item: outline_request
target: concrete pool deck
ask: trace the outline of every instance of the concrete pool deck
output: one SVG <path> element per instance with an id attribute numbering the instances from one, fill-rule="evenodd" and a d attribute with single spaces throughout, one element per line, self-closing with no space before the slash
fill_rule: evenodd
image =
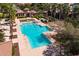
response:
<path id="1" fill-rule="evenodd" d="M 20 56 L 42 56 L 43 51 L 46 49 L 46 46 L 41 47 L 37 48 L 33 48 L 35 49 L 31 48 L 31 47 L 29 43 L 28 38 L 21 33 L 20 27 L 20 23 L 19 19 L 15 19 L 16 25 L 17 23 L 16 27 L 18 35 L 17 42 L 18 40 L 19 50 Z"/>

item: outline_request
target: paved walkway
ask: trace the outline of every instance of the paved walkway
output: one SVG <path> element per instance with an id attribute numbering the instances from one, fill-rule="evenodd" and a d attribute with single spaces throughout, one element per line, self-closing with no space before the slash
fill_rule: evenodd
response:
<path id="1" fill-rule="evenodd" d="M 32 49 L 30 45 L 27 37 L 21 34 L 20 26 L 20 22 L 19 19 L 16 19 L 15 21 L 17 25 L 16 26 L 18 35 L 18 39 L 16 40 L 18 40 L 19 48 L 19 52 L 21 56 L 42 56 L 42 54 L 43 50 L 47 47 L 45 46 L 41 47 L 33 49 Z"/>

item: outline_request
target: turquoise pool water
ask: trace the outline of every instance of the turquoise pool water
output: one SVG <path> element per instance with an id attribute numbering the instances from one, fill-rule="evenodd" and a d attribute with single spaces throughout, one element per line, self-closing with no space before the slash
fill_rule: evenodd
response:
<path id="1" fill-rule="evenodd" d="M 48 31 L 49 31 L 47 26 L 41 26 L 34 23 L 24 23 L 21 25 L 20 26 L 22 34 L 27 35 L 29 41 L 32 48 L 35 48 L 47 45 L 51 44 L 51 43 L 48 38 L 44 35 L 41 33 Z"/>

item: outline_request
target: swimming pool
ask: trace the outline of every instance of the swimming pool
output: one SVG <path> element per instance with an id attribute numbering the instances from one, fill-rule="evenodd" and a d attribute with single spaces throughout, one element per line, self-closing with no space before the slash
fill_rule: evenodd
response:
<path id="1" fill-rule="evenodd" d="M 32 48 L 35 48 L 48 45 L 51 44 L 51 43 L 48 38 L 44 35 L 41 33 L 48 31 L 49 31 L 47 26 L 41 26 L 34 23 L 22 23 L 24 24 L 20 25 L 20 27 L 22 34 L 26 35 L 27 36 L 29 41 Z"/>

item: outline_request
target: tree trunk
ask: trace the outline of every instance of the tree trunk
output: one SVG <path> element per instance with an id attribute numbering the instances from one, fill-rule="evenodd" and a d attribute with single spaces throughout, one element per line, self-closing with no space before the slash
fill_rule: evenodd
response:
<path id="1" fill-rule="evenodd" d="M 54 11 L 54 19 L 56 16 L 56 8 Z"/>
<path id="2" fill-rule="evenodd" d="M 13 28 L 12 29 L 13 25 L 12 20 L 10 20 L 10 38 L 12 41 L 13 34 L 13 30 L 12 32 Z"/>

